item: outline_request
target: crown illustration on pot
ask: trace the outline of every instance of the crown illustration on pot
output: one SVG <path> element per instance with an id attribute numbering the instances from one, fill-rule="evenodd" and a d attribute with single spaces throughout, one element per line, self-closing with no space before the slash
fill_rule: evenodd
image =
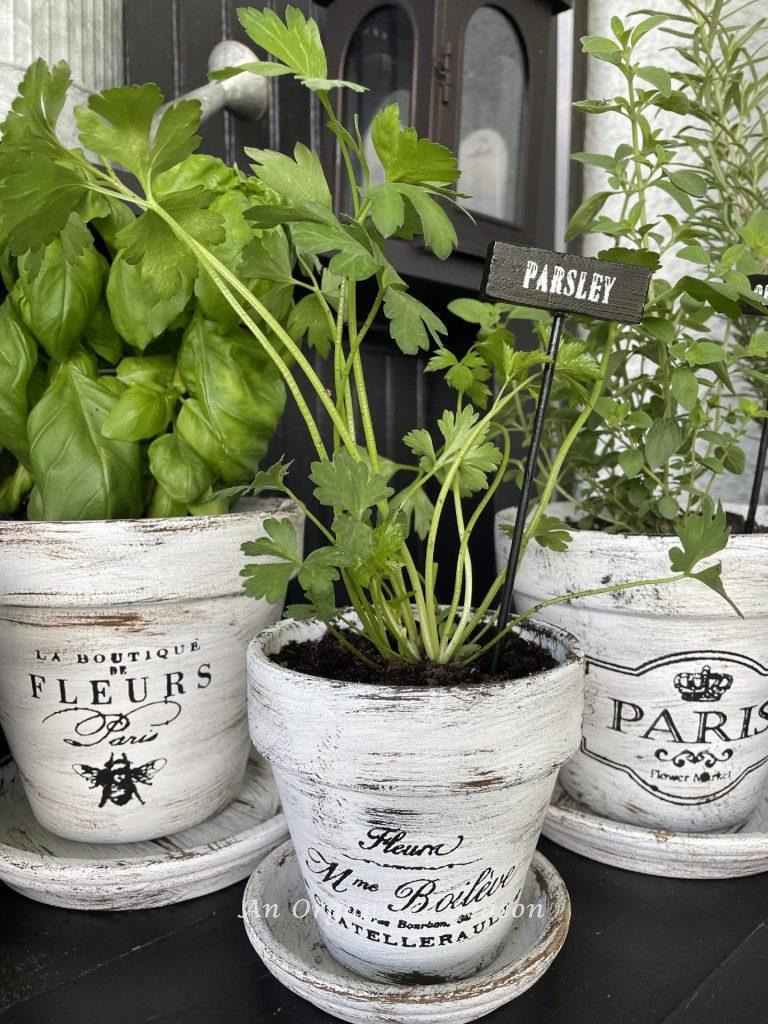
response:
<path id="1" fill-rule="evenodd" d="M 683 672 L 676 674 L 674 682 L 675 686 L 685 701 L 717 701 L 733 685 L 733 677 L 728 674 L 712 672 L 710 665 L 704 665 L 700 673 Z"/>

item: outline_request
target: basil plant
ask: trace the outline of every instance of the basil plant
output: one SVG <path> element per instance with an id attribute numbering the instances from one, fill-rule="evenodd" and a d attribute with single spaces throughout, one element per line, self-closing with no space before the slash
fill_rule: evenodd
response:
<path id="1" fill-rule="evenodd" d="M 85 161 L 81 151 L 69 152 L 58 143 L 54 127 L 70 81 L 64 64 L 49 72 L 41 61 L 31 67 L 2 129 L 0 165 L 10 169 L 0 222 L 2 280 L 6 293 L 0 311 L 0 515 L 25 515 L 34 520 L 74 520 L 218 513 L 229 507 L 217 491 L 253 478 L 284 408 L 285 388 L 274 364 L 240 325 L 238 317 L 192 255 L 172 245 L 159 263 L 144 258 L 144 223 L 127 204 L 97 192 L 82 192 L 81 202 L 72 202 Z M 197 103 L 179 103 L 160 123 L 150 152 L 147 142 L 153 117 L 163 100 L 159 90 L 152 85 L 126 90 L 137 125 L 119 124 L 127 169 L 151 176 L 152 194 L 208 244 L 218 260 L 240 276 L 298 341 L 307 330 L 307 320 L 293 303 L 293 286 L 265 279 L 248 254 L 262 231 L 243 212 L 268 198 L 268 191 L 213 157 L 193 154 L 200 140 L 194 133 L 201 114 Z"/>
<path id="2" fill-rule="evenodd" d="M 402 125 L 397 104 L 383 108 L 372 121 L 370 144 L 382 166 L 372 175 L 368 143 L 338 120 L 330 95 L 359 85 L 330 78 L 317 24 L 288 6 L 284 21 L 271 9 L 239 11 L 244 30 L 271 58 L 219 74 L 291 75 L 317 97 L 348 177 L 351 208 L 338 214 L 318 155 L 299 144 L 292 155 L 259 149 L 247 150 L 252 173 L 247 177 L 213 163 L 190 163 L 200 110 L 194 102 L 177 102 L 158 117 L 161 98 L 154 85 L 105 90 L 76 111 L 82 150 L 64 150 L 53 131 L 68 83 L 67 68 L 32 65 L 6 125 L 0 153 L 0 232 L 7 240 L 6 265 L 32 280 L 44 271 L 51 247 L 73 266 L 89 261 L 106 276 L 105 258 L 94 247 L 94 231 L 111 247 L 113 260 L 105 295 L 115 335 L 106 359 L 103 342 L 85 327 L 97 314 L 100 284 L 82 329 L 48 359 L 50 390 L 89 397 L 72 403 L 74 417 L 90 416 L 84 437 L 138 483 L 143 448 L 142 401 L 157 411 L 146 465 L 165 501 L 196 510 L 219 480 L 229 484 L 210 499 L 227 503 L 244 490 L 236 481 L 252 469 L 287 389 L 303 420 L 315 458 L 310 469 L 315 503 L 298 502 L 282 462 L 257 472 L 249 492 L 272 489 L 295 499 L 323 536 L 323 546 L 303 555 L 290 520 L 269 519 L 265 536 L 244 547 L 261 562 L 244 567 L 245 588 L 253 597 L 279 601 L 294 574 L 306 601 L 287 610 L 294 617 L 318 616 L 364 662 L 372 658 L 470 665 L 497 643 L 491 613 L 504 579 L 501 573 L 485 593 L 478 593 L 470 543 L 473 529 L 510 467 L 510 432 L 503 415 L 535 394 L 546 355 L 517 348 L 510 337 L 496 333 L 479 341 L 460 359 L 447 344 L 444 321 L 413 295 L 387 258 L 386 238 L 421 238 L 440 260 L 449 257 L 457 239 L 445 205 L 459 203 L 455 154 Z M 387 459 L 372 421 L 363 353 L 370 328 L 379 315 L 386 319 L 391 339 L 405 354 L 431 352 L 426 371 L 444 375 L 456 398 L 431 427 L 409 430 L 403 439 L 413 458 L 404 466 Z M 18 340 L 10 374 L 25 385 L 16 389 L 14 459 L 35 481 L 34 509 L 51 514 L 39 449 L 58 406 L 37 370 L 19 289 L 6 308 Z M 718 563 L 699 571 L 698 562 L 722 549 L 729 535 L 721 512 L 709 510 L 685 520 L 666 576 L 621 587 L 697 578 L 722 593 Z M 558 379 L 586 396 L 603 371 L 581 340 L 564 344 Z M 331 356 L 333 383 L 327 389 L 298 342 L 304 336 Z M 438 566 L 436 537 L 446 519 L 459 535 L 457 559 Z M 446 607 L 437 599 L 439 571 L 450 581 L 451 600 Z M 238 386 L 252 395 L 262 385 L 264 400 L 242 408 Z M 155 355 L 122 355 L 145 344 L 156 347 Z M 136 299 L 115 298 L 128 280 Z M 427 541 L 417 564 L 414 532 Z M 539 609 L 512 618 L 507 630 Z M 50 457 L 65 460 L 67 443 Z"/>

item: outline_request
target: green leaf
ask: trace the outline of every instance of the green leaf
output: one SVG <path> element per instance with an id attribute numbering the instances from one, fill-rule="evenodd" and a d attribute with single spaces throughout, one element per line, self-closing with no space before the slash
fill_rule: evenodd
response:
<path id="1" fill-rule="evenodd" d="M 145 382 L 134 384 L 124 391 L 102 425 L 102 433 L 104 437 L 125 441 L 136 441 L 153 437 L 163 432 L 169 424 L 177 397 L 175 393 L 157 383 Z"/>
<path id="2" fill-rule="evenodd" d="M 270 518 L 265 521 L 264 526 L 267 536 L 242 544 L 242 551 L 250 557 L 277 559 L 277 561 L 246 564 L 241 571 L 241 576 L 245 577 L 244 588 L 247 594 L 255 598 L 265 598 L 270 603 L 276 603 L 283 600 L 288 584 L 295 573 L 300 563 L 298 548 L 298 540 L 293 522 L 289 519 Z"/>
<path id="3" fill-rule="evenodd" d="M 334 88 L 345 87 L 358 91 L 365 91 L 363 87 L 351 82 L 327 78 L 327 61 L 317 24 L 313 19 L 309 19 L 297 8 L 288 5 L 285 10 L 285 22 L 271 9 L 240 8 L 237 13 L 240 23 L 250 38 L 289 70 L 310 90 L 324 92 Z M 273 75 L 280 72 L 270 70 L 266 73 Z M 262 69 L 257 73 L 265 73 Z"/>
<path id="4" fill-rule="evenodd" d="M 627 265 L 646 267 L 654 271 L 660 267 L 661 261 L 659 253 L 648 249 L 634 249 L 623 247 L 615 247 L 602 250 L 598 253 L 598 258 Z"/>
<path id="5" fill-rule="evenodd" d="M 331 209 L 332 199 L 319 156 L 301 143 L 296 143 L 293 159 L 288 155 L 269 150 L 246 148 L 245 152 L 254 162 L 252 169 L 257 178 L 280 196 L 289 206 L 302 207 L 305 203 Z"/>
<path id="6" fill-rule="evenodd" d="M 0 515 L 12 515 L 32 488 L 34 483 L 33 479 L 26 468 L 22 465 L 18 465 L 11 476 L 5 478 L 0 484 Z"/>
<path id="7" fill-rule="evenodd" d="M 403 128 L 400 119 L 400 109 L 396 102 L 378 111 L 371 124 L 371 138 L 384 169 L 387 182 L 401 182 L 419 185 L 425 184 L 439 186 L 452 185 L 460 176 L 457 159 L 450 150 L 429 140 L 420 138 L 414 128 Z"/>
<path id="8" fill-rule="evenodd" d="M 720 562 L 697 572 L 690 573 L 690 576 L 702 583 L 726 601 L 740 618 L 744 618 L 743 614 L 735 603 L 726 592 L 722 579 L 722 566 Z"/>
<path id="9" fill-rule="evenodd" d="M 659 515 L 663 518 L 670 520 L 675 520 L 679 513 L 679 507 L 677 499 L 670 495 L 666 495 L 659 500 L 657 504 Z"/>
<path id="10" fill-rule="evenodd" d="M 537 524 L 533 537 L 541 547 L 558 552 L 562 552 L 566 550 L 571 542 L 572 536 L 564 523 L 556 517 L 542 514 Z M 508 525 L 501 528 L 511 535 L 513 527 Z"/>
<path id="11" fill-rule="evenodd" d="M 690 573 L 700 561 L 724 549 L 730 536 L 730 530 L 727 525 L 725 513 L 720 505 L 714 511 L 710 503 L 700 513 L 687 515 L 678 522 L 675 529 L 682 546 L 670 549 L 670 562 L 673 572 Z"/>
<path id="12" fill-rule="evenodd" d="M 77 341 L 83 334 L 96 306 L 101 290 L 104 272 L 104 260 L 96 251 L 91 241 L 78 255 L 67 251 L 66 244 L 69 224 L 60 237 L 51 242 L 46 249 L 38 269 L 29 255 L 21 259 L 19 264 L 18 305 L 25 324 L 53 359 L 63 362 Z"/>
<path id="13" fill-rule="evenodd" d="M 123 351 L 123 342 L 112 322 L 107 304 L 101 295 L 85 328 L 85 340 L 90 348 L 94 352 L 110 365 L 114 365 L 119 361 Z"/>
<path id="14" fill-rule="evenodd" d="M 635 74 L 642 79 L 650 84 L 664 96 L 669 97 L 672 91 L 672 80 L 669 72 L 660 67 L 654 66 L 635 68 Z"/>
<path id="15" fill-rule="evenodd" d="M 423 186 L 401 183 L 385 183 L 371 186 L 364 191 L 364 199 L 371 202 L 371 216 L 377 229 L 386 238 L 396 233 L 404 224 L 409 206 L 420 227 L 425 241 L 439 259 L 447 259 L 457 242 L 456 230 L 447 214 Z"/>
<path id="16" fill-rule="evenodd" d="M 709 365 L 725 361 L 726 355 L 724 348 L 717 343 L 704 341 L 698 341 L 689 347 L 686 358 L 693 365 Z"/>
<path id="17" fill-rule="evenodd" d="M 672 392 L 679 403 L 684 409 L 689 410 L 695 405 L 698 395 L 698 382 L 694 374 L 688 367 L 679 366 L 674 369 L 671 378 Z"/>
<path id="18" fill-rule="evenodd" d="M 614 194 L 608 191 L 604 191 L 593 194 L 579 206 L 571 218 L 566 231 L 565 241 L 570 241 L 587 230 L 609 198 Z"/>
<path id="19" fill-rule="evenodd" d="M 437 453 L 430 433 L 425 429 L 415 429 L 404 436 L 404 443 L 420 458 L 418 467 L 427 473 L 433 472 L 442 483 L 458 455 L 470 441 L 480 416 L 471 406 L 465 406 L 455 413 L 447 409 L 438 420 L 438 428 L 444 439 L 443 447 Z M 463 456 L 455 478 L 458 482 L 460 494 L 465 497 L 488 487 L 487 475 L 498 467 L 502 454 L 493 443 L 486 440 L 490 425 L 486 425 L 474 438 Z"/>
<path id="20" fill-rule="evenodd" d="M 122 258 L 129 264 L 139 265 L 142 281 L 150 282 L 154 291 L 163 299 L 170 300 L 180 291 L 190 287 L 198 272 L 197 259 L 163 218 L 152 210 L 148 210 L 119 232 L 117 239 Z M 223 242 L 226 236 L 221 215 L 207 208 L 214 196 L 196 188 L 168 196 L 162 206 L 182 229 L 203 246 L 211 247 Z"/>
<path id="21" fill-rule="evenodd" d="M 21 462 L 29 466 L 29 444 L 27 432 L 27 419 L 29 408 L 27 387 L 37 360 L 37 349 L 34 341 L 18 317 L 10 299 L 6 298 L 0 307 L 0 448 L 6 448 Z"/>
<path id="22" fill-rule="evenodd" d="M 243 250 L 239 271 L 243 275 L 257 279 L 283 283 L 290 283 L 293 279 L 293 269 L 288 241 L 284 232 L 280 227 L 268 231 L 264 231 L 261 235 L 252 239 Z"/>
<path id="23" fill-rule="evenodd" d="M 497 305 L 471 298 L 460 298 L 452 300 L 448 304 L 449 311 L 466 322 L 477 324 L 486 327 L 491 327 L 498 321 Z"/>
<path id="24" fill-rule="evenodd" d="M 710 255 L 699 245 L 686 245 L 679 249 L 676 254 L 677 258 L 687 260 L 702 265 L 707 266 L 711 262 Z"/>
<path id="25" fill-rule="evenodd" d="M 596 59 L 608 62 L 612 64 L 618 64 L 621 59 L 621 49 L 615 41 L 606 37 L 596 36 L 585 36 L 581 37 L 582 51 L 596 58 Z"/>
<path id="26" fill-rule="evenodd" d="M 331 461 L 319 461 L 312 463 L 309 479 L 317 485 L 314 492 L 315 497 L 320 503 L 348 512 L 356 519 L 361 519 L 369 508 L 388 499 L 394 493 L 381 474 L 373 473 L 367 462 L 354 460 L 350 454 L 342 450 L 335 452 Z"/>
<path id="27" fill-rule="evenodd" d="M 666 464 L 671 457 L 678 449 L 682 441 L 682 431 L 677 421 L 668 417 L 655 421 L 647 433 L 645 444 L 645 454 L 648 464 L 653 468 L 660 467 Z"/>
<path id="28" fill-rule="evenodd" d="M 707 191 L 707 184 L 705 179 L 701 175 L 696 172 L 688 170 L 668 171 L 668 177 L 672 184 L 686 193 L 697 198 L 703 197 Z"/>
<path id="29" fill-rule="evenodd" d="M 638 449 L 628 449 L 620 453 L 618 460 L 619 467 L 627 478 L 631 478 L 635 477 L 640 473 L 645 462 L 644 454 Z"/>
<path id="30" fill-rule="evenodd" d="M 768 210 L 760 210 L 752 215 L 744 226 L 739 232 L 745 243 L 752 251 L 756 255 L 762 258 L 768 257 Z"/>
<path id="31" fill-rule="evenodd" d="M 182 100 L 169 106 L 162 114 L 150 143 L 153 121 L 164 99 L 159 86 L 149 83 L 107 89 L 89 96 L 87 106 L 76 107 L 75 113 L 80 139 L 84 147 L 133 173 L 144 184 L 150 183 L 154 176 L 176 165 L 194 152 L 201 140 L 196 134 L 201 115 L 200 102 L 195 100 Z"/>
<path id="32" fill-rule="evenodd" d="M 138 357 L 127 357 L 121 360 L 116 369 L 116 374 L 119 380 L 126 384 L 145 383 L 151 383 L 166 385 L 172 382 L 176 369 L 176 358 L 172 355 L 154 355 Z"/>
<path id="33" fill-rule="evenodd" d="M 647 34 L 662 24 L 669 19 L 670 15 L 666 14 L 654 14 L 644 19 L 634 26 L 630 37 L 632 46 L 633 46 Z"/>
<path id="34" fill-rule="evenodd" d="M 191 295 L 192 281 L 187 281 L 186 286 L 167 299 L 161 299 L 149 281 L 142 280 L 139 266 L 127 263 L 119 254 L 111 265 L 107 284 L 106 295 L 112 321 L 120 336 L 131 345 L 142 350 L 162 334 L 184 309 Z"/>
<path id="35" fill-rule="evenodd" d="M 157 437 L 149 447 L 149 467 L 154 478 L 173 499 L 185 505 L 189 505 L 201 497 L 211 487 L 213 475 L 202 458 L 177 432 Z"/>
<path id="36" fill-rule="evenodd" d="M 383 264 L 381 254 L 375 247 L 361 226 L 352 224 L 343 225 L 335 220 L 331 223 L 321 224 L 311 222 L 294 224 L 291 230 L 294 245 L 301 251 L 317 255 L 332 252 L 336 253 L 329 262 L 329 268 L 333 274 L 355 281 L 366 280 L 375 274 Z"/>
<path id="37" fill-rule="evenodd" d="M 441 320 L 425 305 L 403 290 L 390 285 L 385 291 L 383 311 L 390 323 L 390 335 L 405 354 L 416 355 L 420 349 L 428 350 L 430 345 L 430 336 L 437 344 L 440 334 L 445 334 L 447 329 Z"/>
<path id="38" fill-rule="evenodd" d="M 294 339 L 299 340 L 306 336 L 310 347 L 315 348 L 324 359 L 328 356 L 334 337 L 334 328 L 328 317 L 319 297 L 316 293 L 310 293 L 298 301 L 291 311 L 287 326 L 288 331 Z"/>
<path id="39" fill-rule="evenodd" d="M 177 366 L 184 384 L 199 405 L 191 407 L 188 400 L 179 417 L 178 429 L 200 454 L 213 472 L 227 484 L 233 485 L 252 479 L 273 435 L 285 404 L 285 389 L 277 369 L 249 333 L 241 329 L 225 332 L 197 314 L 186 328 Z"/>
<path id="40" fill-rule="evenodd" d="M 56 153 L 60 147 L 55 134 L 56 125 L 64 104 L 71 81 L 70 69 L 64 60 L 49 69 L 43 58 L 38 58 L 27 69 L 18 88 L 18 93 L 0 129 L 4 143 L 18 143 L 38 149 L 49 149 Z"/>
<path id="41" fill-rule="evenodd" d="M 349 559 L 337 547 L 325 546 L 314 550 L 304 559 L 298 574 L 298 582 L 323 617 L 323 609 L 336 611 L 333 596 L 333 583 L 340 578 L 338 567 L 348 565 Z"/>
<path id="42" fill-rule="evenodd" d="M 65 362 L 29 417 L 30 461 L 37 492 L 34 517 L 52 521 L 129 518 L 140 516 L 142 508 L 139 444 L 108 440 L 101 435 L 101 427 L 118 399 L 109 389 Z"/>

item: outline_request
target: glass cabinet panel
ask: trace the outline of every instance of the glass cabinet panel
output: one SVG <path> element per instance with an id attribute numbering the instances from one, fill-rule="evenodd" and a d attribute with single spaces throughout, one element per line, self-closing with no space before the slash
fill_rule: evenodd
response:
<path id="1" fill-rule="evenodd" d="M 527 78 L 525 56 L 519 35 L 511 19 L 498 8 L 486 4 L 475 11 L 467 24 L 464 45 L 459 143 L 459 161 L 462 173 L 459 190 L 474 197 L 466 202 L 468 207 L 476 212 L 514 223 L 519 215 L 523 159 Z"/>
<path id="2" fill-rule="evenodd" d="M 351 38 L 344 66 L 344 78 L 366 86 L 369 91 L 362 93 L 346 92 L 344 99 L 344 125 L 354 134 L 354 118 L 357 117 L 373 182 L 383 181 L 383 170 L 374 149 L 371 138 L 371 123 L 378 110 L 394 102 L 400 107 L 402 121 L 407 124 L 410 120 L 414 62 L 414 31 L 408 14 L 400 7 L 393 4 L 385 4 L 375 9 L 364 18 Z M 346 186 L 342 191 L 346 205 L 350 198 Z"/>

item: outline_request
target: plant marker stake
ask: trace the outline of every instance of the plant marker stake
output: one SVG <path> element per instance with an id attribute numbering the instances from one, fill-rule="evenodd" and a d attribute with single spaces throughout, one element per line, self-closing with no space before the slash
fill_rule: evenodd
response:
<path id="1" fill-rule="evenodd" d="M 757 456 L 757 461 L 747 516 L 745 523 L 745 533 L 750 534 L 754 532 L 757 511 L 761 490 L 768 447 L 768 403 L 766 403 L 766 418 L 763 420 Z"/>
<path id="2" fill-rule="evenodd" d="M 541 388 L 535 412 L 506 572 L 496 623 L 496 639 L 508 624 L 514 605 L 513 591 L 545 418 L 550 398 L 565 315 L 572 314 L 623 323 L 641 322 L 651 276 L 649 268 L 498 242 L 490 244 L 480 291 L 481 296 L 522 306 L 551 310 L 553 317 L 548 352 L 549 359 L 542 374 Z M 492 652 L 491 672 L 496 675 L 500 668 L 501 644 L 496 642 Z"/>
<path id="3" fill-rule="evenodd" d="M 543 371 L 539 398 L 536 407 L 530 442 L 528 448 L 517 513 L 496 624 L 497 637 L 506 626 L 514 609 L 513 591 L 520 551 L 527 517 L 527 513 L 543 431 L 544 422 L 550 398 L 554 377 L 556 360 L 565 319 L 563 313 L 556 313 L 553 318 L 547 355 L 550 359 Z M 491 672 L 496 675 L 500 667 L 501 644 L 497 643 L 493 649 Z"/>
<path id="4" fill-rule="evenodd" d="M 747 535 L 753 533 L 755 527 L 757 510 L 761 491 L 766 459 L 768 452 L 768 400 L 765 406 L 766 418 L 762 423 L 757 459 L 744 531 Z M 764 298 L 768 300 L 768 275 L 750 275 L 748 279 L 752 290 Z M 745 303 L 742 306 L 742 312 L 747 316 L 766 315 Z"/>

